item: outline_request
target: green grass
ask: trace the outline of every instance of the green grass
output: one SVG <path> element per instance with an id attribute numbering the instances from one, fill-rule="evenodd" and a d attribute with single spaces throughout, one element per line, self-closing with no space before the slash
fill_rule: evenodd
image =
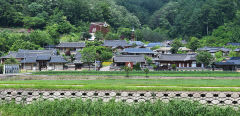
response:
<path id="1" fill-rule="evenodd" d="M 29 105 L 24 104 L 6 103 L 0 105 L 1 116 L 240 116 L 240 110 L 235 110 L 231 107 L 223 108 L 215 106 L 210 106 L 202 105 L 196 102 L 184 101 L 172 101 L 168 103 L 164 103 L 160 101 L 157 101 L 153 103 L 148 102 L 144 103 L 135 103 L 131 104 L 120 102 L 115 102 L 112 100 L 109 102 L 105 103 L 100 100 L 93 102 L 89 100 L 83 101 L 80 99 L 73 100 L 65 99 L 67 100 L 45 101 L 39 101 L 32 104 L 27 104 Z"/>
<path id="2" fill-rule="evenodd" d="M 177 71 L 151 71 L 153 72 L 149 72 L 148 76 L 152 76 L 171 77 L 240 77 L 240 73 L 238 72 L 224 72 L 218 71 L 214 72 L 210 71 L 183 71 L 185 72 Z M 125 72 L 123 71 L 110 71 L 106 72 L 94 71 L 43 71 L 41 72 L 33 72 L 33 75 L 65 75 L 82 76 L 88 75 L 105 76 L 125 76 Z M 145 76 L 145 73 L 142 71 L 132 71 L 131 73 L 130 71 L 130 76 Z"/>
<path id="3" fill-rule="evenodd" d="M 240 79 L 100 79 L 96 80 L 20 80 L 4 81 L 0 81 L 0 88 L 26 89 L 60 89 L 84 90 L 118 90 L 139 91 L 240 91 Z"/>

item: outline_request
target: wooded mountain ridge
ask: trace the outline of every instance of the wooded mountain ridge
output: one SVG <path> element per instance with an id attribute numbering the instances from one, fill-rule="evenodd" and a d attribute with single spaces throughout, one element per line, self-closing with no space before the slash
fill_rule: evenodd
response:
<path id="1" fill-rule="evenodd" d="M 90 22 L 106 22 L 111 25 L 111 33 L 107 35 L 106 39 L 118 39 L 120 35 L 124 35 L 128 40 L 131 35 L 132 28 L 135 28 L 135 32 L 137 40 L 148 41 L 161 41 L 179 38 L 189 40 L 193 37 L 199 38 L 208 46 L 222 46 L 229 42 L 240 42 L 240 0 L 96 0 L 21 0 L 0 0 L 0 27 L 22 27 L 30 29 L 45 31 L 50 34 L 50 38 L 53 38 L 53 43 L 58 43 L 60 35 L 66 35 L 66 37 L 61 39 L 69 38 L 79 36 L 79 33 L 88 32 Z M 78 40 L 70 40 L 74 42 Z"/>

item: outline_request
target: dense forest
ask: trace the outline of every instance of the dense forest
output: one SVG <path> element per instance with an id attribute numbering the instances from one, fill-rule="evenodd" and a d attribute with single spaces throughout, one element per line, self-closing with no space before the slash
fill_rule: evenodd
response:
<path id="1" fill-rule="evenodd" d="M 79 41 L 84 40 L 84 37 L 88 31 L 90 22 L 106 22 L 111 25 L 111 32 L 106 35 L 98 34 L 96 35 L 98 39 L 118 39 L 123 35 L 126 39 L 130 38 L 132 28 L 135 28 L 136 40 L 160 42 L 165 40 L 182 39 L 189 41 L 193 38 L 201 43 L 201 46 L 222 46 L 229 42 L 240 42 L 240 0 L 0 0 L 0 56 L 9 51 L 15 51 L 19 49 L 40 49 L 47 45 L 54 45 L 62 41 Z M 6 31 L 6 28 L 17 29 L 21 28 L 31 30 L 27 33 L 19 33 L 12 31 Z"/>

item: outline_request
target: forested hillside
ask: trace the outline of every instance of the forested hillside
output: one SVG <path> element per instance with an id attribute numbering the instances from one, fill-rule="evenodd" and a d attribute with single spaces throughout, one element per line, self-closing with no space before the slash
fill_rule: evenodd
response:
<path id="1" fill-rule="evenodd" d="M 8 52 L 9 50 L 28 49 L 39 49 L 46 45 L 58 44 L 61 41 L 79 41 L 84 40 L 84 33 L 88 31 L 90 22 L 103 22 L 105 21 L 111 25 L 111 32 L 104 36 L 100 34 L 96 35 L 98 39 L 117 39 L 123 35 L 126 39 L 130 38 L 132 28 L 136 28 L 136 36 L 137 40 L 150 41 L 158 41 L 169 40 L 177 38 L 188 40 L 193 37 L 199 38 L 202 46 L 222 46 L 229 42 L 240 42 L 240 0 L 0 0 L 0 46 L 1 54 Z M 30 33 L 18 33 L 9 31 L 5 31 L 7 27 L 16 29 L 21 28 L 35 30 Z"/>

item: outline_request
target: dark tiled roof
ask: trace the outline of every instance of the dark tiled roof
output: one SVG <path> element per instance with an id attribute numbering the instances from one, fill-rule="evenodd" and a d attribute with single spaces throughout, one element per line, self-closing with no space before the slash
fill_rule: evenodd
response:
<path id="1" fill-rule="evenodd" d="M 114 48 L 119 47 L 128 47 L 132 45 L 128 44 L 125 40 L 105 40 L 103 46 L 112 47 Z"/>
<path id="2" fill-rule="evenodd" d="M 50 62 L 51 63 L 67 63 L 67 61 L 61 56 L 52 56 Z"/>
<path id="3" fill-rule="evenodd" d="M 37 60 L 43 60 L 41 61 L 46 60 L 50 60 L 51 58 L 51 56 L 49 55 L 39 55 L 38 57 L 37 55 Z"/>
<path id="4" fill-rule="evenodd" d="M 131 45 L 136 44 L 138 46 L 144 46 L 144 43 L 140 41 L 129 41 L 130 46 Z"/>
<path id="5" fill-rule="evenodd" d="M 141 62 L 145 62 L 145 60 L 144 56 L 138 55 L 123 55 L 121 56 L 116 56 L 113 58 L 114 62 L 118 63 L 118 62 L 122 63 L 120 62 L 135 62 L 133 63 Z"/>
<path id="6" fill-rule="evenodd" d="M 147 48 L 127 48 L 123 50 L 122 53 L 146 53 L 153 54 L 155 53 L 151 50 Z"/>
<path id="7" fill-rule="evenodd" d="M 57 55 L 57 51 L 53 49 L 54 50 L 21 50 L 21 49 L 17 52 L 9 52 L 9 54 L 5 56 L 1 57 L 2 58 L 12 58 L 10 57 L 17 58 L 21 58 L 30 57 L 34 57 L 42 55 Z"/>
<path id="8" fill-rule="evenodd" d="M 20 62 L 22 63 L 36 63 L 37 57 L 27 57 Z"/>
<path id="9" fill-rule="evenodd" d="M 227 62 L 220 62 L 215 64 L 218 65 L 240 65 L 240 57 L 231 57 L 233 58 L 229 58 L 231 59 L 226 61 Z"/>
<path id="10" fill-rule="evenodd" d="M 158 58 L 157 58 L 153 60 L 162 61 L 195 61 L 196 59 L 196 54 L 161 54 L 163 55 L 159 55 Z"/>
<path id="11" fill-rule="evenodd" d="M 232 51 L 230 49 L 222 47 L 202 47 L 204 48 L 199 48 L 198 51 L 207 51 L 211 53 L 214 53 L 220 51 L 227 52 Z"/>
<path id="12" fill-rule="evenodd" d="M 63 42 L 61 43 L 55 47 L 59 48 L 84 48 L 85 46 L 85 42 Z"/>

